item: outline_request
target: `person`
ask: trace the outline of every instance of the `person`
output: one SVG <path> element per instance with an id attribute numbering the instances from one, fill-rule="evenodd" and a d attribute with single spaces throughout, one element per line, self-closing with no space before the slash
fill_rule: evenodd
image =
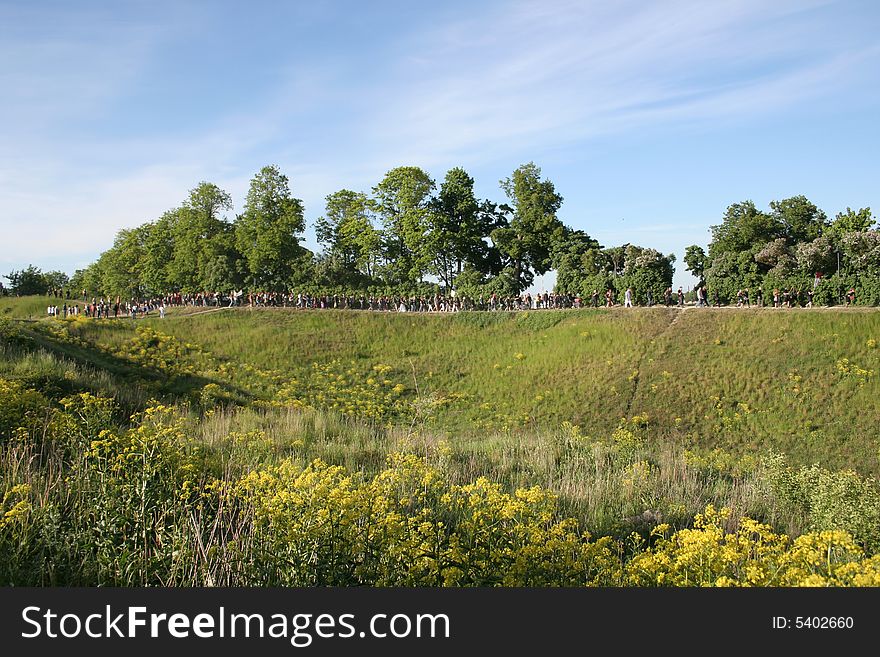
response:
<path id="1" fill-rule="evenodd" d="M 652 293 L 650 289 L 648 289 L 646 293 L 646 301 L 647 307 L 652 307 L 653 303 L 653 298 Z"/>
<path id="2" fill-rule="evenodd" d="M 807 292 L 807 300 L 806 307 L 808 308 L 812 308 L 813 306 L 813 299 L 814 293 L 812 289 L 808 289 Z"/>
<path id="3" fill-rule="evenodd" d="M 764 306 L 763 305 L 763 291 L 762 286 L 759 286 L 756 292 L 756 304 L 759 308 Z"/>
<path id="4" fill-rule="evenodd" d="M 613 294 L 611 288 L 608 288 L 605 293 L 606 305 L 607 308 L 613 307 L 614 303 L 613 298 Z"/>
<path id="5" fill-rule="evenodd" d="M 632 290 L 631 288 L 627 288 L 625 292 L 625 307 L 633 307 L 632 298 Z"/>
<path id="6" fill-rule="evenodd" d="M 164 319 L 165 315 L 165 308 L 164 301 L 160 301 L 159 307 L 160 319 Z"/>
<path id="7" fill-rule="evenodd" d="M 672 291 L 671 287 L 667 287 L 665 291 L 664 292 L 664 303 L 666 307 L 669 307 L 671 304 Z"/>
<path id="8" fill-rule="evenodd" d="M 851 287 L 849 291 L 847 292 L 846 299 L 847 300 L 846 304 L 847 306 L 852 305 L 854 305 L 855 301 L 855 292 L 854 287 Z"/>
<path id="9" fill-rule="evenodd" d="M 684 304 L 684 295 L 682 287 L 679 287 L 677 294 L 678 302 L 678 306 L 683 308 Z"/>
<path id="10" fill-rule="evenodd" d="M 594 289 L 591 295 L 591 306 L 595 308 L 598 307 L 598 300 L 599 296 L 598 293 L 596 289 Z"/>

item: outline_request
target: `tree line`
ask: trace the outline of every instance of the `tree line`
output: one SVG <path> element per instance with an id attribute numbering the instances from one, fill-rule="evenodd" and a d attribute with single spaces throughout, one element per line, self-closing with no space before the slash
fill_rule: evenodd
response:
<path id="1" fill-rule="evenodd" d="M 637 299 L 660 298 L 672 284 L 675 256 L 632 244 L 604 247 L 584 231 L 566 226 L 557 215 L 564 199 L 531 161 L 499 182 L 502 202 L 476 198 L 473 178 L 461 167 L 450 169 L 439 185 L 421 167 L 405 166 L 392 169 L 368 192 L 342 189 L 327 196 L 323 215 L 313 225 L 321 251 L 315 254 L 301 244 L 306 225 L 303 202 L 292 195 L 289 179 L 275 166 L 265 166 L 252 178 L 241 214 L 231 218 L 232 196 L 211 182 L 199 182 L 180 206 L 139 227 L 119 231 L 112 247 L 69 279 L 61 272 L 42 273 L 34 267 L 8 274 L 14 294 L 36 293 L 58 288 L 128 299 L 150 298 L 174 292 L 299 291 L 412 295 L 454 290 L 469 297 L 516 296 L 533 284 L 535 276 L 556 270 L 556 292 L 586 297 L 612 289 L 617 297 L 630 287 Z M 729 206 L 720 225 L 713 226 L 708 253 L 695 244 L 687 248 L 686 268 L 727 302 L 742 288 L 817 285 L 817 303 L 835 302 L 838 288 L 856 286 L 860 303 L 880 303 L 880 238 L 869 208 L 841 213 L 832 221 L 802 195 L 770 204 L 770 212 L 760 212 L 750 200 Z"/>
<path id="2" fill-rule="evenodd" d="M 841 303 L 847 291 L 854 290 L 857 304 L 880 305 L 880 235 L 869 207 L 856 210 L 848 208 L 831 219 L 803 195 L 769 203 L 769 211 L 759 210 L 751 200 L 728 206 L 720 224 L 711 227 L 712 238 L 707 252 L 697 245 L 688 246 L 684 258 L 687 269 L 725 303 L 732 302 L 739 290 L 763 288 L 765 297 L 774 289 L 800 291 L 813 290 L 815 304 L 824 305 Z"/>

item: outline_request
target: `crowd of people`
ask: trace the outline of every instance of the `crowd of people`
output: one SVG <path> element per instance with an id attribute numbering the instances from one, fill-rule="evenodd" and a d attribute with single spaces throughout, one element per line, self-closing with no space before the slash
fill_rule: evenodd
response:
<path id="1" fill-rule="evenodd" d="M 251 306 L 276 307 L 288 307 L 302 309 L 346 309 L 380 311 L 423 312 L 491 311 L 513 311 L 533 309 L 560 309 L 585 307 L 579 295 L 557 293 L 525 294 L 514 296 L 506 296 L 494 294 L 472 298 L 465 295 L 443 295 L 439 293 L 432 295 L 315 294 L 299 292 L 286 294 L 278 293 L 247 294 L 246 303 Z"/>
<path id="2" fill-rule="evenodd" d="M 340 309 L 391 312 L 523 311 L 528 310 L 615 307 L 618 303 L 618 295 L 610 288 L 602 294 L 595 288 L 588 299 L 578 294 L 550 292 L 509 296 L 494 294 L 473 297 L 451 294 L 417 295 L 335 294 L 316 294 L 305 292 L 246 292 L 242 290 L 225 293 L 206 293 L 186 294 L 175 292 L 163 296 L 124 301 L 120 298 L 90 297 L 84 289 L 80 300 L 71 300 L 70 292 L 62 289 L 48 291 L 51 295 L 65 300 L 61 307 L 52 303 L 46 313 L 51 317 L 82 316 L 96 318 L 143 317 L 156 311 L 163 318 L 167 307 L 219 308 L 224 307 L 276 307 L 302 309 Z M 814 294 L 811 287 L 804 291 L 792 289 L 773 289 L 767 303 L 775 308 L 812 307 Z M 736 308 L 765 307 L 764 289 L 759 287 L 752 291 L 748 288 L 739 289 L 735 296 Z M 713 291 L 711 301 L 707 285 L 699 285 L 695 292 L 695 305 L 699 307 L 722 306 L 718 292 Z M 639 300 L 631 287 L 623 292 L 623 307 L 658 305 L 651 292 Z M 660 302 L 667 307 L 685 307 L 685 294 L 681 286 L 676 292 L 667 286 Z M 855 304 L 855 290 L 851 288 L 845 295 L 846 305 Z"/>
<path id="3" fill-rule="evenodd" d="M 814 303 L 814 290 L 809 286 L 805 291 L 794 287 L 786 289 L 774 288 L 768 301 L 770 306 L 774 308 L 790 308 L 797 307 L 812 308 Z M 740 288 L 735 295 L 735 307 L 740 308 L 751 308 L 753 304 L 757 307 L 765 307 L 765 300 L 763 288 L 759 286 L 752 292 L 747 288 Z M 696 306 L 701 307 L 709 307 L 709 296 L 707 287 L 703 285 L 696 289 Z M 855 289 L 851 287 L 845 294 L 845 306 L 855 305 Z M 712 296 L 713 305 L 718 307 L 722 305 L 716 290 Z"/>

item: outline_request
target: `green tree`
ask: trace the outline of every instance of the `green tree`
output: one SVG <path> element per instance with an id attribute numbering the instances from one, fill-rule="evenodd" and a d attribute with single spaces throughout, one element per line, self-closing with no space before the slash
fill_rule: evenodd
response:
<path id="1" fill-rule="evenodd" d="M 412 286 L 421 281 L 430 268 L 433 249 L 427 238 L 429 233 L 431 208 L 431 197 L 435 184 L 428 174 L 418 167 L 398 167 L 389 171 L 378 185 L 373 188 L 372 208 L 379 215 L 383 226 L 382 235 L 385 277 L 389 284 L 396 285 Z"/>
<path id="2" fill-rule="evenodd" d="M 722 303 L 734 298 L 738 289 L 745 287 L 754 287 L 760 284 L 764 275 L 779 263 L 779 258 L 772 259 L 777 255 L 770 243 L 787 244 L 787 234 L 786 225 L 777 213 L 766 213 L 758 210 L 751 200 L 730 205 L 726 211 L 722 223 L 711 227 L 712 237 L 704 270 L 705 280 L 713 297 L 717 294 Z M 790 260 L 783 260 L 786 267 Z"/>
<path id="3" fill-rule="evenodd" d="M 534 279 L 535 274 L 542 275 L 552 267 L 552 245 L 564 235 L 564 227 L 556 214 L 564 200 L 556 191 L 552 181 L 541 179 L 541 169 L 531 162 L 516 169 L 510 177 L 499 182 L 510 203 L 511 216 L 508 225 L 492 230 L 491 240 L 504 257 L 507 278 L 511 283 L 511 293 L 518 293 L 529 286 Z"/>
<path id="4" fill-rule="evenodd" d="M 49 288 L 59 291 L 59 292 L 69 284 L 69 278 L 66 273 L 59 271 L 52 271 L 46 272 L 43 275 Z"/>
<path id="5" fill-rule="evenodd" d="M 608 258 L 602 251 L 601 245 L 584 231 L 565 229 L 563 238 L 557 239 L 553 246 L 553 267 L 556 271 L 556 281 L 555 288 L 557 292 L 578 292 L 582 294 L 589 294 L 588 288 L 595 287 L 593 280 L 595 276 L 608 270 Z"/>
<path id="6" fill-rule="evenodd" d="M 452 287 L 457 276 L 461 274 L 466 265 L 470 264 L 478 268 L 485 263 L 489 246 L 485 240 L 494 226 L 494 219 L 491 215 L 481 211 L 481 207 L 474 194 L 474 181 L 463 168 L 456 167 L 448 171 L 432 206 L 433 212 L 428 216 L 431 222 L 429 240 L 433 252 L 432 270 L 447 288 Z"/>
<path id="7" fill-rule="evenodd" d="M 46 294 L 47 290 L 49 286 L 42 271 L 33 265 L 29 265 L 26 269 L 11 272 L 5 276 L 10 282 L 10 290 L 11 294 L 19 296 Z"/>
<path id="8" fill-rule="evenodd" d="M 165 213 L 159 220 L 146 225 L 146 234 L 144 238 L 144 250 L 141 262 L 141 284 L 144 290 L 151 295 L 161 295 L 171 291 L 174 287 L 169 271 L 169 267 L 174 255 L 174 245 L 173 226 L 177 218 L 177 209 Z"/>
<path id="9" fill-rule="evenodd" d="M 140 298 L 145 292 L 141 285 L 143 269 L 143 262 L 146 251 L 146 237 L 149 231 L 149 223 L 134 229 L 123 229 L 118 232 L 112 247 L 100 255 L 98 263 L 98 270 L 100 274 L 100 281 L 97 293 L 127 298 Z"/>
<path id="10" fill-rule="evenodd" d="M 843 235 L 850 232 L 863 232 L 869 230 L 876 220 L 872 215 L 870 208 L 861 208 L 857 212 L 848 207 L 846 211 L 838 213 L 833 221 L 824 233 L 837 243 Z"/>
<path id="11" fill-rule="evenodd" d="M 689 271 L 696 278 L 702 280 L 703 278 L 707 257 L 703 248 L 697 245 L 691 245 L 686 248 L 684 259 L 686 267 L 686 271 Z"/>
<path id="12" fill-rule="evenodd" d="M 802 195 L 778 201 L 772 201 L 770 205 L 773 217 L 780 223 L 790 244 L 812 241 L 821 235 L 828 225 L 827 215 Z"/>
<path id="13" fill-rule="evenodd" d="M 187 293 L 199 292 L 206 290 L 205 269 L 219 255 L 228 254 L 233 246 L 233 228 L 221 213 L 232 208 L 231 196 L 212 183 L 203 182 L 191 191 L 183 206 L 174 213 L 170 226 L 174 246 L 172 258 L 167 267 L 169 284 L 174 288 Z"/>
<path id="14" fill-rule="evenodd" d="M 712 240 L 709 245 L 709 254 L 710 260 L 720 253 L 747 251 L 756 246 L 761 246 L 779 237 L 785 237 L 786 231 L 785 227 L 781 220 L 776 216 L 759 211 L 751 200 L 730 205 L 726 210 L 722 224 L 711 226 Z"/>
<path id="15" fill-rule="evenodd" d="M 624 248 L 624 268 L 617 287 L 618 291 L 628 288 L 632 288 L 636 300 L 640 303 L 647 298 L 649 291 L 655 303 L 661 299 L 664 291 L 672 285 L 675 258 L 674 254 L 664 255 L 655 249 L 628 244 Z"/>
<path id="16" fill-rule="evenodd" d="M 302 202 L 291 195 L 288 178 L 275 166 L 266 166 L 252 178 L 243 213 L 235 223 L 235 243 L 246 262 L 249 279 L 259 288 L 281 289 L 290 284 L 292 267 L 304 254 L 297 235 L 305 229 L 305 223 Z"/>
<path id="17" fill-rule="evenodd" d="M 344 189 L 327 196 L 325 214 L 317 220 L 315 228 L 318 242 L 324 246 L 324 260 L 327 264 L 332 283 L 356 287 L 360 286 L 364 277 L 368 282 L 374 276 L 381 242 L 381 236 L 374 226 L 370 210 L 370 202 L 365 194 Z"/>

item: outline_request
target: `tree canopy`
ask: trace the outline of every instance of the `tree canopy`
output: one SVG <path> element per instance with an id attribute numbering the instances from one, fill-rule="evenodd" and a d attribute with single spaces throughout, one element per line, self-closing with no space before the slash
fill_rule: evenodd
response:
<path id="1" fill-rule="evenodd" d="M 12 294 L 36 293 L 65 286 L 99 295 L 142 297 L 172 292 L 291 291 L 296 288 L 409 294 L 430 288 L 474 294 L 520 295 L 538 276 L 555 269 L 557 291 L 585 296 L 611 289 L 617 298 L 630 287 L 638 300 L 659 299 L 672 284 L 675 256 L 630 243 L 605 247 L 585 231 L 571 228 L 558 217 L 564 198 L 536 164 L 529 161 L 498 182 L 503 201 L 477 198 L 474 179 L 461 166 L 449 169 L 438 186 L 427 171 L 415 166 L 392 167 L 369 192 L 344 189 L 326 195 L 324 212 L 313 225 L 321 251 L 315 255 L 301 244 L 306 227 L 304 203 L 293 196 L 289 179 L 276 165 L 265 166 L 252 177 L 241 214 L 230 218 L 233 207 L 230 194 L 209 181 L 197 184 L 179 206 L 140 226 L 119 231 L 111 248 L 69 282 L 62 272 L 44 273 L 33 267 L 9 274 Z M 684 255 L 685 267 L 724 301 L 733 299 L 741 288 L 815 287 L 820 301 L 836 302 L 844 288 L 856 287 L 860 301 L 880 304 L 880 240 L 870 208 L 846 209 L 832 219 L 803 195 L 771 201 L 766 212 L 749 200 L 728 205 L 718 224 L 712 226 L 709 246 L 689 245 Z"/>

